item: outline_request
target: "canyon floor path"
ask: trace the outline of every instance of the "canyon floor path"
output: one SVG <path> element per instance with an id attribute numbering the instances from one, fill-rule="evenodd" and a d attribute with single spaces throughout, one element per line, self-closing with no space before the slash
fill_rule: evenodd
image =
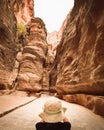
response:
<path id="1" fill-rule="evenodd" d="M 15 109 L 9 113 L 4 115 L 0 117 L 0 130 L 35 130 L 35 124 L 41 119 L 38 116 L 38 114 L 42 111 L 42 107 L 44 103 L 48 98 L 53 97 L 48 95 L 43 94 L 41 97 L 37 98 L 33 98 L 27 99 L 24 97 L 23 105 L 22 105 L 18 103 L 18 105 L 20 107 L 17 107 L 15 102 L 14 107 L 16 106 L 16 109 Z M 66 115 L 69 119 L 71 123 L 72 127 L 71 130 L 104 130 L 104 118 L 103 118 L 100 116 L 95 114 L 91 111 L 79 105 L 74 104 L 65 102 L 66 101 L 62 101 L 63 105 L 63 106 L 67 107 Z M 3 103 L 3 99 L 2 96 L 0 96 L 0 101 L 1 99 Z M 0 103 L 0 108 L 2 107 L 3 109 L 3 104 L 1 105 Z M 19 100 L 18 102 L 20 101 L 19 97 L 17 100 Z M 8 109 L 10 107 L 8 103 Z M 11 99 L 11 103 L 12 101 L 14 99 Z M 7 109 L 7 108 L 5 109 L 6 111 Z M 9 97 L 8 99 L 10 100 Z M 5 107 L 7 107 L 6 105 Z M 5 105 L 5 102 L 4 103 Z"/>

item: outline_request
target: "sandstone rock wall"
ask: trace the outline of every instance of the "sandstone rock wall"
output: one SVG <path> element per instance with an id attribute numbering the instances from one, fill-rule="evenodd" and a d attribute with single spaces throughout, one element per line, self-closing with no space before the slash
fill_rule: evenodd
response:
<path id="1" fill-rule="evenodd" d="M 9 1 L 9 2 L 6 0 L 0 0 L 0 90 L 2 89 L 6 89 L 10 88 L 10 87 L 12 84 L 14 79 L 13 79 L 12 75 L 13 75 L 12 71 L 14 67 L 16 54 L 16 39 L 17 41 L 16 36 L 16 20 L 13 10 L 12 6 L 13 7 L 12 1 Z"/>
<path id="2" fill-rule="evenodd" d="M 42 91 L 48 91 L 49 87 L 49 75 L 50 67 L 52 63 L 54 58 L 49 48 L 50 48 L 47 43 L 46 36 L 47 38 L 47 33 L 44 22 L 39 18 L 34 18 L 34 1 L 32 0 L 23 0 L 21 1 L 17 0 L 15 1 L 14 2 L 14 10 L 17 20 L 18 23 L 22 23 L 23 26 L 24 24 L 27 30 L 28 31 L 24 34 L 26 35 L 20 35 L 19 38 L 19 49 L 20 47 L 18 54 L 16 58 L 18 63 L 19 63 L 18 75 L 15 81 L 14 88 L 18 90 L 33 92 Z"/>
<path id="3" fill-rule="evenodd" d="M 47 36 L 47 40 L 48 44 L 50 44 L 52 52 L 54 53 L 54 56 L 56 54 L 57 46 L 59 43 L 60 38 L 58 36 L 59 32 L 55 31 L 54 31 L 50 33 L 49 32 Z"/>
<path id="4" fill-rule="evenodd" d="M 6 89 L 12 90 L 8 92 L 11 92 L 15 90 L 20 90 L 32 92 L 35 91 L 35 92 L 40 91 L 47 91 L 49 88 L 49 75 L 50 67 L 52 64 L 54 58 L 50 50 L 46 40 L 47 34 L 47 33 L 44 22 L 39 18 L 34 18 L 34 1 L 32 0 L 13 0 L 7 1 L 8 0 L 4 0 L 0 1 L 0 31 L 0 90 L 3 89 L 8 90 Z M 18 23 L 20 23 L 19 28 L 18 27 Z M 18 32 L 20 31 L 21 33 Z M 3 93 L 5 92 L 4 90 Z"/>
<path id="5" fill-rule="evenodd" d="M 44 69 L 46 64 L 46 58 L 48 50 L 48 46 L 46 40 L 47 33 L 44 22 L 39 18 L 34 18 L 28 23 L 27 28 L 27 33 L 28 31 L 27 40 L 27 44 L 28 45 L 24 46 L 22 54 L 22 58 L 20 62 L 20 67 L 18 76 L 17 81 L 17 90 L 28 91 L 33 92 L 33 91 L 37 92 L 42 90 L 43 88 L 44 73 Z M 48 80 L 47 83 L 48 85 Z"/>
<path id="6" fill-rule="evenodd" d="M 104 44 L 104 2 L 103 0 L 97 1 L 99 0 L 89 0 L 85 1 L 81 0 L 75 0 L 75 4 L 74 7 L 71 12 L 70 16 L 68 20 L 65 28 L 63 32 L 61 41 L 57 49 L 57 51 L 54 63 L 52 70 L 50 74 L 50 87 L 56 89 L 57 93 L 63 97 L 62 95 L 68 95 L 83 94 L 93 95 L 104 96 Z M 86 106 L 81 100 L 76 100 L 76 103 Z M 103 110 L 104 106 L 104 101 L 102 97 L 102 105 L 101 107 Z M 70 101 L 74 102 L 73 98 L 70 98 Z M 99 112 L 99 114 L 103 114 L 101 113 Z"/>
<path id="7" fill-rule="evenodd" d="M 34 17 L 34 0 L 14 0 L 13 2 L 14 6 L 14 10 L 15 14 L 16 17 L 18 22 L 24 24 L 25 25 L 30 21 L 32 20 L 30 19 Z"/>

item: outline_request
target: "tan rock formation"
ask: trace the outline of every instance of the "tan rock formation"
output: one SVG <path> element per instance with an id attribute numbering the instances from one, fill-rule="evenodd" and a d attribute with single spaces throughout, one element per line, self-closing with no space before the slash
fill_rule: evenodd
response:
<path id="1" fill-rule="evenodd" d="M 34 0 L 14 0 L 13 5 L 14 3 L 14 11 L 18 22 L 22 23 L 22 24 L 26 25 L 31 19 L 32 18 L 34 17 Z"/>
<path id="2" fill-rule="evenodd" d="M 48 45 L 49 44 L 52 46 L 51 49 L 54 54 L 56 54 L 57 46 L 59 43 L 60 38 L 58 38 L 58 32 L 56 31 L 52 31 L 54 32 L 48 33 L 47 38 Z"/>
<path id="3" fill-rule="evenodd" d="M 104 109 L 103 111 L 104 105 L 104 96 L 95 96 L 83 94 L 75 94 L 73 95 L 63 95 L 63 99 L 67 101 L 67 102 L 76 103 L 77 103 L 86 107 L 92 110 L 94 111 L 92 112 L 96 112 L 95 113 L 103 116 L 104 118 Z"/>
<path id="4" fill-rule="evenodd" d="M 58 37 L 59 41 L 61 40 L 63 33 L 66 27 L 67 22 L 70 17 L 70 12 L 71 14 L 72 8 L 67 15 L 60 28 L 58 33 Z M 58 44 L 59 44 L 59 43 L 58 42 Z"/>
<path id="5" fill-rule="evenodd" d="M 79 0 L 81 1 L 75 0 L 75 4 L 70 15 L 70 17 L 67 21 L 66 27 L 65 28 L 63 32 L 61 41 L 57 49 L 57 52 L 53 68 L 50 74 L 50 86 L 52 87 L 56 86 L 56 89 L 57 93 L 62 95 L 67 94 L 67 95 L 74 94 L 81 94 L 79 93 L 94 95 L 104 95 L 104 43 L 103 45 L 104 39 L 104 1 L 102 0 L 100 2 L 97 0 L 86 0 L 88 1 Z M 78 100 L 77 103 L 79 103 L 80 104 Z"/>
<path id="6" fill-rule="evenodd" d="M 16 77 L 12 77 L 12 71 L 14 67 L 16 54 L 17 53 L 16 50 L 16 20 L 13 10 L 13 5 L 11 1 L 9 2 L 6 0 L 1 0 L 0 3 L 0 89 L 7 89 L 13 87 L 11 86 L 15 78 Z"/>
<path id="7" fill-rule="evenodd" d="M 18 77 L 17 81 L 17 88 L 18 90 L 22 90 L 27 91 L 25 90 L 32 91 L 38 91 L 42 90 L 43 79 L 44 75 L 44 69 L 46 61 L 46 58 L 48 47 L 46 40 L 47 33 L 46 31 L 44 22 L 39 18 L 35 18 L 30 20 L 32 21 L 28 23 L 27 27 L 28 35 L 27 39 L 28 39 L 27 45 L 23 48 L 22 56 L 22 60 L 20 62 L 20 68 Z M 48 84 L 48 81 L 47 82 Z"/>

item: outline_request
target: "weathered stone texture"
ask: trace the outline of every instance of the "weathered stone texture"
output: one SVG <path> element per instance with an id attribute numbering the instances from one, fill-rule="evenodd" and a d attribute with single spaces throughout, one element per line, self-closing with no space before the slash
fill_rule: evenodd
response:
<path id="1" fill-rule="evenodd" d="M 27 90 L 32 92 L 34 91 L 38 91 L 42 90 L 44 73 L 44 69 L 46 61 L 46 58 L 48 47 L 46 40 L 47 33 L 46 31 L 44 22 L 39 18 L 34 18 L 28 23 L 27 28 L 28 33 L 27 40 L 27 44 L 23 49 L 21 62 L 20 60 L 20 68 L 18 77 L 17 82 L 17 88 L 18 90 L 22 90 L 27 91 Z M 48 84 L 48 81 L 47 82 Z"/>
<path id="2" fill-rule="evenodd" d="M 13 2 L 14 6 L 14 11 L 18 22 L 22 23 L 22 24 L 26 25 L 31 19 L 32 18 L 34 17 L 34 0 L 16 0 Z"/>
<path id="3" fill-rule="evenodd" d="M 84 106 L 85 107 L 89 108 L 90 109 L 97 114 L 102 115 L 104 118 L 104 109 L 103 111 L 104 105 L 104 96 L 95 96 L 83 94 L 76 94 L 72 95 L 63 95 L 63 99 L 67 101 L 67 102 L 76 103 L 77 103 Z"/>
<path id="4" fill-rule="evenodd" d="M 62 95 L 66 94 L 70 95 L 71 94 L 79 94 L 79 93 L 95 95 L 104 95 L 104 43 L 104 2 L 103 0 L 97 1 L 99 0 L 86 0 L 88 1 L 79 0 L 81 1 L 75 0 L 75 4 L 73 9 L 72 10 L 69 18 L 63 32 L 61 41 L 57 49 L 56 57 L 55 59 L 53 68 L 50 74 L 50 86 L 52 87 L 56 86 L 55 90 L 56 89 L 57 93 Z"/>
<path id="5" fill-rule="evenodd" d="M 52 31 L 54 32 L 48 33 L 47 38 L 48 45 L 49 43 L 51 45 L 51 49 L 54 55 L 56 54 L 57 47 L 59 43 L 60 37 L 58 37 L 58 34 L 60 34 L 56 31 Z"/>
<path id="6" fill-rule="evenodd" d="M 11 85 L 13 83 L 14 77 L 12 80 L 12 73 L 13 75 L 12 71 L 14 67 L 16 54 L 16 20 L 13 10 L 13 6 L 11 1 L 9 2 L 6 0 L 1 0 L 0 3 L 0 89 L 6 89 L 4 88 L 8 89 Z"/>

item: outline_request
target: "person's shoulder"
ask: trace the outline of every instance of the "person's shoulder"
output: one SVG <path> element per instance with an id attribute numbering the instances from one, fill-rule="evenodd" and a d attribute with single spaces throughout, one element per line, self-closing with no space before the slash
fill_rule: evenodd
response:
<path id="1" fill-rule="evenodd" d="M 70 127 L 71 127 L 71 124 L 68 120 L 67 122 L 63 122 L 63 125 Z"/>
<path id="2" fill-rule="evenodd" d="M 46 124 L 46 122 L 37 122 L 36 125 L 39 125 Z"/>
<path id="3" fill-rule="evenodd" d="M 68 121 L 66 122 L 62 122 L 65 124 L 72 124 Z"/>
<path id="4" fill-rule="evenodd" d="M 71 125 L 71 123 L 69 122 L 58 122 L 54 124 L 63 125 Z"/>
<path id="5" fill-rule="evenodd" d="M 41 129 L 47 125 L 47 123 L 43 122 L 37 122 L 35 125 L 37 129 Z"/>

